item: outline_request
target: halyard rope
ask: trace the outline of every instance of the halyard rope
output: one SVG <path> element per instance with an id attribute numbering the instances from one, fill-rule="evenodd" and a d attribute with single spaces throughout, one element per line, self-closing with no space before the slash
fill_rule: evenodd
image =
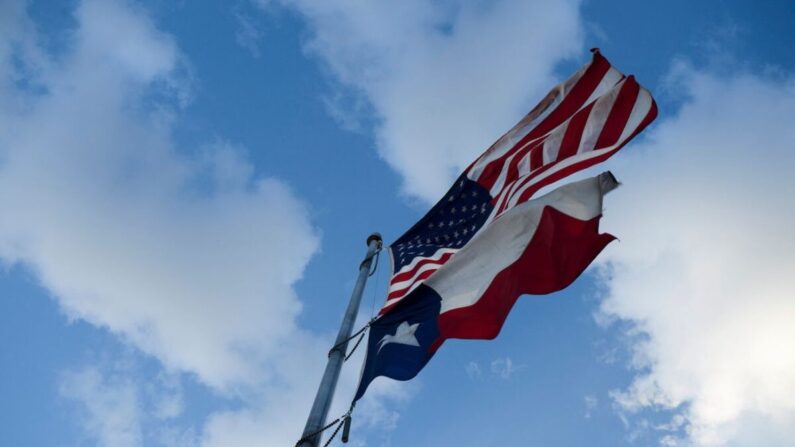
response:
<path id="1" fill-rule="evenodd" d="M 322 428 L 310 434 L 303 437 L 296 442 L 295 447 L 299 447 L 302 442 L 310 440 L 328 429 L 332 427 L 336 424 L 338 426 L 324 445 L 324 447 L 328 446 L 337 434 L 342 426 L 345 419 L 349 417 L 351 413 L 352 409 L 347 412 Z"/>
<path id="2" fill-rule="evenodd" d="M 328 355 L 329 357 L 334 351 L 339 351 L 343 354 L 345 354 L 341 352 L 342 345 L 343 346 L 351 340 L 361 334 L 363 336 L 357 342 L 354 346 L 352 350 L 345 356 L 345 360 L 347 360 L 360 343 L 364 336 L 364 332 L 380 317 L 377 316 L 373 318 L 359 330 L 341 342 L 336 344 L 329 350 Z"/>

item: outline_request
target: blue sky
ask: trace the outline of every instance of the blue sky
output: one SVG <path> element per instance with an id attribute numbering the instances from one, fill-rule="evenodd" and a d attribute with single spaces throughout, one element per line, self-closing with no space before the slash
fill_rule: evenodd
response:
<path id="1" fill-rule="evenodd" d="M 573 286 L 555 295 L 520 299 L 496 341 L 449 341 L 415 380 L 405 383 L 377 380 L 355 413 L 352 445 L 782 446 L 795 435 L 794 279 L 793 194 L 795 92 L 794 7 L 788 2 L 459 1 L 364 2 L 289 0 L 218 2 L 93 0 L 59 2 L 0 0 L 0 379 L 0 444 L 11 446 L 292 446 L 301 430 L 370 231 L 379 231 L 390 242 L 417 220 L 460 170 L 537 102 L 550 87 L 589 60 L 588 48 L 597 47 L 622 71 L 633 74 L 654 93 L 661 109 L 658 121 L 609 162 L 588 173 L 610 168 L 625 185 L 607 198 L 602 228 L 620 237 Z M 353 391 L 362 357 L 355 356 L 344 370 L 333 414 L 342 413 Z M 384 297 L 385 264 L 366 289 L 360 319 L 368 318 Z"/>

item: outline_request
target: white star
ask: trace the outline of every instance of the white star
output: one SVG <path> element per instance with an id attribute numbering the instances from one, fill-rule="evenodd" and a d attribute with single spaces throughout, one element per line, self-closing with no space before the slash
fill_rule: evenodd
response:
<path id="1" fill-rule="evenodd" d="M 403 321 L 397 328 L 394 335 L 385 335 L 379 342 L 379 346 L 378 353 L 386 344 L 393 343 L 419 347 L 420 345 L 415 335 L 415 333 L 420 323 L 409 325 L 407 321 Z"/>

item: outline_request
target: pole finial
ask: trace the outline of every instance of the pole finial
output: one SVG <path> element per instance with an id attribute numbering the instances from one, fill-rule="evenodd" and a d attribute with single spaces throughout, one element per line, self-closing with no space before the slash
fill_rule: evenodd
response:
<path id="1" fill-rule="evenodd" d="M 381 233 L 375 232 L 368 236 L 366 243 L 369 247 L 369 245 L 374 240 L 380 243 L 382 242 L 382 238 L 380 234 Z"/>

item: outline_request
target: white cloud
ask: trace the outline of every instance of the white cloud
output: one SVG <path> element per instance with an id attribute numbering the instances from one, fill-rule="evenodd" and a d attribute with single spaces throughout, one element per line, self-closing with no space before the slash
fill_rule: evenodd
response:
<path id="1" fill-rule="evenodd" d="M 557 63 L 580 54 L 584 30 L 580 22 L 579 1 L 540 0 L 528 1 L 466 2 L 462 1 L 434 2 L 415 0 L 399 2 L 280 0 L 281 4 L 300 12 L 307 22 L 312 36 L 306 47 L 343 86 L 366 97 L 376 112 L 376 137 L 379 153 L 404 179 L 403 191 L 428 202 L 435 201 L 463 169 L 502 133 L 512 126 L 556 81 L 553 71 Z M 259 2 L 270 7 L 276 2 L 268 0 Z M 346 118 L 346 127 L 352 127 Z"/>
<path id="2" fill-rule="evenodd" d="M 774 446 L 795 436 L 795 324 L 795 276 L 795 235 L 795 178 L 795 128 L 791 125 L 795 112 L 795 78 L 767 78 L 747 73 L 723 76 L 697 70 L 679 62 L 671 75 L 670 91 L 686 90 L 687 100 L 673 116 L 659 123 L 646 139 L 613 162 L 624 185 L 608 203 L 603 227 L 622 238 L 605 252 L 607 294 L 601 309 L 603 316 L 630 322 L 636 379 L 628 388 L 613 394 L 625 412 L 664 407 L 683 420 L 662 440 L 668 445 L 699 445 Z"/>
<path id="3" fill-rule="evenodd" d="M 78 404 L 80 421 L 85 431 L 101 447 L 134 447 L 142 445 L 143 435 L 141 424 L 141 408 L 137 386 L 129 378 L 118 375 L 105 376 L 98 368 L 88 367 L 80 370 L 66 372 L 62 374 L 59 388 L 61 396 Z"/>
<path id="4" fill-rule="evenodd" d="M 178 375 L 168 375 L 161 372 L 157 378 L 157 382 L 148 384 L 146 388 L 148 397 L 152 402 L 154 407 L 152 413 L 157 419 L 164 420 L 172 419 L 181 415 L 184 410 L 184 399 L 181 382 Z"/>
<path id="5" fill-rule="evenodd" d="M 306 419 L 325 365 L 326 354 L 329 348 L 328 339 L 305 336 L 294 338 L 284 346 L 284 355 L 277 364 L 282 380 L 266 388 L 261 394 L 249 399 L 249 405 L 243 409 L 215 413 L 204 427 L 202 447 L 224 447 L 233 445 L 240 447 L 270 445 L 294 445 Z M 377 433 L 395 429 L 400 414 L 390 407 L 403 404 L 413 396 L 417 384 L 398 382 L 379 377 L 371 384 L 366 395 L 358 402 L 353 417 L 353 431 L 358 439 L 364 438 L 362 429 L 375 428 Z M 364 349 L 360 348 L 344 366 L 329 416 L 329 422 L 348 410 L 359 376 L 359 368 L 363 360 Z M 301 356 L 289 354 L 301 351 Z M 360 319 L 362 323 L 367 319 Z"/>
<path id="6" fill-rule="evenodd" d="M 289 445 L 298 437 L 321 374 L 331 337 L 302 330 L 294 321 L 302 308 L 293 288 L 320 242 L 305 205 L 280 180 L 256 177 L 241 148 L 221 140 L 196 148 L 178 147 L 171 132 L 192 90 L 187 61 L 170 35 L 158 30 L 144 11 L 125 1 L 84 0 L 75 11 L 76 23 L 61 54 L 49 54 L 37 44 L 38 34 L 22 3 L 0 4 L 0 22 L 12 15 L 14 27 L 0 28 L 0 180 L 0 263 L 20 264 L 33 271 L 70 319 L 81 319 L 111 332 L 163 363 L 158 380 L 146 383 L 135 373 L 105 376 L 96 367 L 65 374 L 61 394 L 86 408 L 86 432 L 104 446 L 140 445 L 146 438 L 167 445 Z M 173 426 L 187 404 L 179 380 L 187 372 L 229 402 L 231 410 L 211 413 L 204 428 Z M 399 402 L 408 395 L 402 387 L 389 383 L 375 386 L 363 402 L 358 426 L 394 427 L 398 415 L 381 403 L 382 398 Z M 333 412 L 342 412 L 359 376 L 357 368 L 346 368 Z"/>
<path id="7" fill-rule="evenodd" d="M 585 412 L 583 416 L 587 419 L 591 418 L 592 415 L 598 406 L 598 400 L 596 396 L 588 395 L 584 397 Z"/>
<path id="8" fill-rule="evenodd" d="M 477 380 L 481 379 L 483 375 L 482 370 L 478 363 L 474 361 L 470 361 L 465 367 L 465 371 L 468 377 L 473 380 Z"/>
<path id="9" fill-rule="evenodd" d="M 199 439 L 193 428 L 175 419 L 183 413 L 182 386 L 179 376 L 160 373 L 152 375 L 146 373 L 128 351 L 110 362 L 108 358 L 61 372 L 58 382 L 59 395 L 68 403 L 69 414 L 77 420 L 86 438 L 92 440 L 91 444 L 104 447 L 134 447 L 146 445 L 154 445 L 168 447 L 197 447 Z M 83 445 L 83 439 L 70 441 Z"/>
<path id="10" fill-rule="evenodd" d="M 225 391 L 272 379 L 269 364 L 283 339 L 298 331 L 294 320 L 301 306 L 292 288 L 318 246 L 318 237 L 304 204 L 279 180 L 255 177 L 238 149 L 222 141 L 192 152 L 177 148 L 170 133 L 188 88 L 178 48 L 170 36 L 157 30 L 145 13 L 122 1 L 87 1 L 76 9 L 77 27 L 69 35 L 68 50 L 41 67 L 32 81 L 43 87 L 35 91 L 18 88 L 9 80 L 17 74 L 9 58 L 18 57 L 33 66 L 24 54 L 5 53 L 1 99 L 17 107 L 1 112 L 0 141 L 0 256 L 7 263 L 21 263 L 33 270 L 71 318 L 79 318 L 109 330 L 162 361 L 169 369 L 194 373 L 206 384 Z M 24 35 L 32 41 L 29 28 Z"/>
<path id="11" fill-rule="evenodd" d="M 525 368 L 527 365 L 515 365 L 510 357 L 506 357 L 502 358 L 498 358 L 492 361 L 490 365 L 492 375 L 503 380 L 510 380 L 515 373 Z"/>
<path id="12" fill-rule="evenodd" d="M 233 13 L 237 26 L 235 33 L 235 39 L 238 45 L 245 49 L 255 58 L 260 58 L 260 42 L 262 39 L 262 31 L 256 25 L 251 14 L 245 9 L 246 3 L 240 3 L 233 8 Z"/>

